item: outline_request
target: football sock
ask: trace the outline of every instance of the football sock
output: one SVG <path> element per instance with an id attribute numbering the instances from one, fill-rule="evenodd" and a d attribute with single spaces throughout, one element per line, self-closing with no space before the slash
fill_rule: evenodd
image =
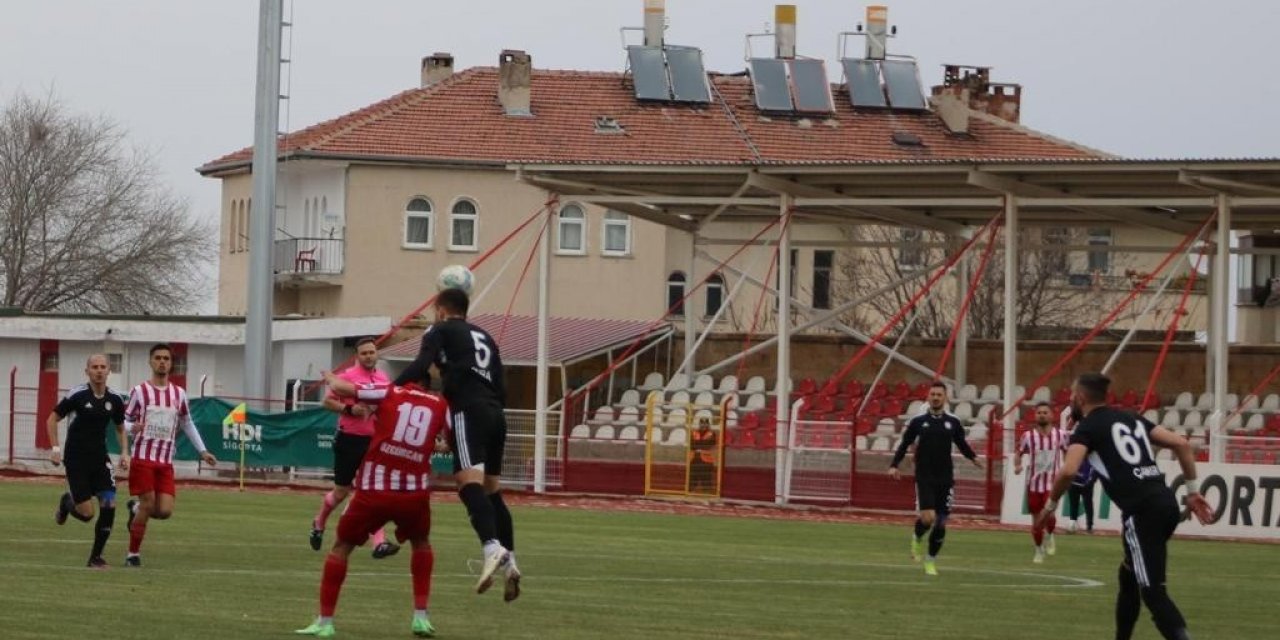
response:
<path id="1" fill-rule="evenodd" d="M 1164 585 L 1153 585 L 1153 586 L 1141 588 L 1141 598 L 1151 612 L 1156 626 L 1166 640 L 1179 640 L 1187 637 L 1186 622 L 1176 605 L 1169 596 Z"/>
<path id="2" fill-rule="evenodd" d="M 331 618 L 334 614 L 342 586 L 346 576 L 348 565 L 347 560 L 330 554 L 326 556 L 320 590 L 320 617 L 325 618 Z"/>
<path id="3" fill-rule="evenodd" d="M 315 517 L 314 522 L 314 527 L 323 530 L 326 526 L 328 517 L 336 507 L 338 503 L 333 491 L 329 491 L 324 497 L 319 511 Z"/>
<path id="4" fill-rule="evenodd" d="M 924 524 L 922 520 L 917 519 L 914 526 L 914 534 L 917 539 L 922 538 L 927 531 L 931 528 Z"/>
<path id="5" fill-rule="evenodd" d="M 138 554 L 145 535 L 147 526 L 146 521 L 136 520 L 130 528 L 130 540 L 128 548 L 128 553 L 132 555 Z"/>
<path id="6" fill-rule="evenodd" d="M 502 545 L 509 551 L 515 551 L 513 522 L 511 514 L 503 498 L 501 491 L 489 495 L 489 499 L 493 507 L 497 536 Z"/>
<path id="7" fill-rule="evenodd" d="M 472 526 L 482 544 L 497 539 L 497 530 L 493 505 L 479 483 L 470 483 L 465 485 L 458 490 L 458 495 L 467 509 Z"/>
<path id="8" fill-rule="evenodd" d="M 929 542 L 928 553 L 931 558 L 937 556 L 942 547 L 946 532 L 946 517 L 942 516 L 937 519 L 929 536 Z"/>
<path id="9" fill-rule="evenodd" d="M 425 619 L 429 599 L 434 561 L 434 553 L 431 547 L 420 550 L 416 549 L 412 552 L 410 564 L 413 588 L 415 615 L 420 611 Z"/>
<path id="10" fill-rule="evenodd" d="M 105 506 L 100 508 L 95 529 L 95 537 L 90 558 L 100 557 L 110 536 L 113 526 L 116 508 L 113 506 Z"/>
<path id="11" fill-rule="evenodd" d="M 386 542 L 386 537 L 385 533 L 383 529 L 377 529 L 372 535 L 371 539 L 371 543 L 375 548 L 381 545 Z"/>
<path id="12" fill-rule="evenodd" d="M 1038 526 L 1033 526 L 1032 530 L 1032 534 L 1035 545 L 1038 548 L 1042 546 L 1044 538 L 1044 529 Z"/>
<path id="13" fill-rule="evenodd" d="M 1057 522 L 1056 515 L 1051 515 L 1047 520 L 1045 529 L 1050 535 L 1054 534 L 1056 530 L 1056 526 Z"/>
<path id="14" fill-rule="evenodd" d="M 1115 612 L 1116 632 L 1115 636 L 1116 640 L 1129 640 L 1140 615 L 1141 607 L 1141 599 L 1135 575 L 1132 570 L 1122 564 L 1118 571 L 1118 583 L 1119 587 L 1116 602 Z"/>
<path id="15" fill-rule="evenodd" d="M 81 513 L 77 510 L 73 508 L 69 513 L 72 517 L 82 522 L 88 522 L 93 519 L 92 515 L 86 515 Z"/>

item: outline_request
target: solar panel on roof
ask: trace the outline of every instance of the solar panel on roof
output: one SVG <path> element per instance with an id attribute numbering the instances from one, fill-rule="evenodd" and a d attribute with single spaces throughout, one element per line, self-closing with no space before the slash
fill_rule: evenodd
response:
<path id="1" fill-rule="evenodd" d="M 666 66 L 662 49 L 657 47 L 629 46 L 628 54 L 633 80 L 636 98 L 642 100 L 671 100 L 671 95 Z"/>
<path id="2" fill-rule="evenodd" d="M 822 60 L 804 59 L 790 60 L 791 70 L 791 76 L 796 112 L 821 113 L 831 113 L 834 109 L 830 88 L 825 69 L 825 64 Z"/>
<path id="3" fill-rule="evenodd" d="M 751 78 L 753 83 L 756 105 L 762 111 L 788 112 L 794 110 L 787 77 L 785 61 L 777 59 L 755 58 L 749 61 Z"/>
<path id="4" fill-rule="evenodd" d="M 852 104 L 856 107 L 872 107 L 883 108 L 888 106 L 880 79 L 880 69 L 877 61 L 858 59 L 843 59 L 843 63 L 848 87 Z"/>
<path id="5" fill-rule="evenodd" d="M 710 93 L 701 50 L 690 47 L 671 48 L 666 49 L 666 58 L 671 76 L 673 99 L 681 102 L 710 103 Z"/>
<path id="6" fill-rule="evenodd" d="M 884 78 L 890 106 L 896 109 L 914 109 L 921 110 L 926 109 L 926 103 L 921 86 L 916 63 L 908 60 L 883 60 L 882 65 Z"/>

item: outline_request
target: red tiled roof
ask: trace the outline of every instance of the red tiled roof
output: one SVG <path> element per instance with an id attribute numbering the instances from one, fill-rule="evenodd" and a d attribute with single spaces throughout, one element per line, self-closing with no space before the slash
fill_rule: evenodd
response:
<path id="1" fill-rule="evenodd" d="M 756 109 L 748 76 L 711 75 L 714 102 L 704 106 L 640 103 L 634 97 L 629 76 L 613 72 L 535 70 L 532 75 L 532 117 L 505 116 L 497 98 L 498 69 L 475 66 L 430 87 L 409 90 L 343 116 L 296 132 L 281 141 L 281 152 L 322 157 L 400 159 L 411 162 L 674 164 L 738 165 L 959 160 L 1085 160 L 1106 157 L 1095 151 L 993 118 L 972 118 L 968 136 L 951 136 L 935 114 L 853 109 L 843 89 L 833 87 L 837 112 L 826 118 L 767 117 Z M 198 170 L 204 173 L 247 167 L 253 149 L 247 148 L 209 162 Z M 620 134 L 596 133 L 595 122 L 601 116 L 616 119 L 626 130 Z M 921 138 L 923 148 L 900 147 L 891 140 L 893 132 L 911 133 Z"/>
<path id="2" fill-rule="evenodd" d="M 548 329 L 549 363 L 569 363 L 576 359 L 614 346 L 627 345 L 639 337 L 650 333 L 656 335 L 666 329 L 664 325 L 649 331 L 653 323 L 646 321 L 634 321 L 551 317 Z M 484 314 L 467 318 L 470 322 L 482 328 L 493 336 L 498 345 L 504 364 L 532 365 L 537 361 L 537 317 L 515 315 L 508 317 L 504 331 L 504 316 L 500 314 Z M 391 360 L 412 360 L 419 352 L 421 338 L 404 341 L 382 350 L 381 357 Z"/>

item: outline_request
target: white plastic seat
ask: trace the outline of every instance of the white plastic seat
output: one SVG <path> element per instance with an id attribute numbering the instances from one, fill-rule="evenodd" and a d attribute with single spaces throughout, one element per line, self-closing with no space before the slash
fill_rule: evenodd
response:
<path id="1" fill-rule="evenodd" d="M 1015 385 L 1014 390 L 1014 398 L 1010 401 L 1020 398 L 1024 397 L 1026 394 L 1026 390 L 1024 386 L 1020 385 Z"/>
<path id="2" fill-rule="evenodd" d="M 642 391 L 650 391 L 662 389 L 664 386 L 664 377 L 662 373 L 658 372 L 652 372 L 647 374 L 643 383 L 636 388 Z"/>
<path id="3" fill-rule="evenodd" d="M 655 426 L 650 429 L 649 438 L 650 441 L 656 444 L 660 444 L 662 442 L 663 432 L 662 427 Z"/>
<path id="4" fill-rule="evenodd" d="M 641 399 L 639 391 L 635 389 L 629 389 L 624 391 L 618 404 L 620 406 L 628 407 L 641 405 Z"/>
<path id="5" fill-rule="evenodd" d="M 1229 420 L 1227 421 L 1226 428 L 1229 429 L 1241 429 L 1243 426 L 1243 416 L 1240 414 L 1235 414 L 1230 416 Z"/>
<path id="6" fill-rule="evenodd" d="M 586 439 L 591 437 L 591 430 L 589 426 L 585 424 L 580 424 L 573 427 L 570 434 L 570 439 Z"/>
<path id="7" fill-rule="evenodd" d="M 743 390 L 746 394 L 762 393 L 766 390 L 765 379 L 761 376 L 753 376 L 747 380 L 746 386 Z"/>
<path id="8" fill-rule="evenodd" d="M 1187 427 L 1199 427 L 1203 426 L 1202 414 L 1198 411 L 1190 411 L 1184 417 L 1182 426 Z"/>
<path id="9" fill-rule="evenodd" d="M 681 427 L 671 429 L 665 443 L 667 445 L 684 445 L 686 441 L 686 430 Z"/>
<path id="10" fill-rule="evenodd" d="M 1255 431 L 1260 430 L 1265 426 L 1266 416 L 1261 413 L 1256 413 L 1251 415 L 1244 427 L 1246 431 Z"/>
<path id="11" fill-rule="evenodd" d="M 680 408 L 675 408 L 668 413 L 665 419 L 661 424 L 665 427 L 670 427 L 683 426 L 686 424 L 687 414 L 686 409 Z"/>
<path id="12" fill-rule="evenodd" d="M 895 421 L 888 419 L 883 419 L 877 424 L 874 435 L 881 436 L 891 436 L 896 434 L 895 425 Z"/>
<path id="13" fill-rule="evenodd" d="M 868 449 L 869 444 L 867 436 L 863 435 L 857 435 L 855 439 L 854 445 L 856 450 L 864 451 Z"/>
<path id="14" fill-rule="evenodd" d="M 640 440 L 640 433 L 638 427 L 634 426 L 625 426 L 620 429 L 618 433 L 617 439 L 625 441 L 635 441 Z"/>
<path id="15" fill-rule="evenodd" d="M 907 415 L 912 416 L 920 415 L 925 412 L 927 405 L 924 401 L 916 400 L 908 404 Z"/>
<path id="16" fill-rule="evenodd" d="M 714 382 L 713 377 L 707 374 L 697 375 L 691 389 L 696 392 L 710 391 L 714 389 Z"/>
<path id="17" fill-rule="evenodd" d="M 1207 392 L 1203 392 L 1199 397 L 1194 408 L 1198 410 L 1205 411 L 1212 410 L 1214 405 L 1214 394 Z"/>
<path id="18" fill-rule="evenodd" d="M 601 440 L 612 440 L 615 436 L 615 428 L 611 425 L 604 425 L 595 430 L 594 439 Z"/>
<path id="19" fill-rule="evenodd" d="M 1046 386 L 1040 386 L 1035 391 L 1031 399 L 1032 404 L 1037 404 L 1041 402 L 1050 402 L 1052 398 L 1052 391 Z"/>
<path id="20" fill-rule="evenodd" d="M 975 417 L 977 421 L 990 422 L 995 408 L 995 404 L 983 404 L 978 410 Z"/>
<path id="21" fill-rule="evenodd" d="M 1271 393 L 1265 396 L 1259 409 L 1264 412 L 1273 413 L 1280 412 L 1280 394 Z"/>
<path id="22" fill-rule="evenodd" d="M 722 378 L 721 379 L 717 388 L 717 392 L 723 394 L 738 392 L 738 378 L 734 375 L 730 374 Z"/>
<path id="23" fill-rule="evenodd" d="M 872 451 L 886 451 L 890 450 L 892 443 L 892 438 L 888 436 L 877 436 L 872 441 L 870 449 Z"/>
<path id="24" fill-rule="evenodd" d="M 973 411 L 973 407 L 971 403 L 967 401 L 957 402 L 952 411 L 962 422 L 970 421 L 974 418 Z M 915 413 L 923 413 L 924 408 L 922 406 L 920 411 Z"/>
<path id="25" fill-rule="evenodd" d="M 1229 393 L 1224 397 L 1226 409 L 1232 410 L 1236 409 L 1239 405 L 1239 398 L 1238 394 L 1233 393 Z"/>
<path id="26" fill-rule="evenodd" d="M 1157 424 L 1170 428 L 1176 428 L 1182 426 L 1182 421 L 1180 411 L 1172 409 L 1165 411 L 1162 421 L 1161 419 Z"/>
<path id="27" fill-rule="evenodd" d="M 1154 424 L 1159 425 L 1160 423 L 1160 418 L 1158 410 L 1154 409 L 1150 409 L 1142 413 L 1144 418 Z"/>
<path id="28" fill-rule="evenodd" d="M 629 425 L 638 423 L 640 420 L 640 412 L 638 407 L 630 406 L 626 407 L 623 407 L 618 413 L 615 423 L 619 425 Z"/>
<path id="29" fill-rule="evenodd" d="M 1259 407 L 1259 398 L 1255 395 L 1250 394 L 1244 397 L 1241 407 L 1243 412 L 1250 412 L 1257 411 Z"/>
<path id="30" fill-rule="evenodd" d="M 677 391 L 672 394 L 668 403 L 672 405 L 686 405 L 690 403 L 690 394 L 686 391 Z"/>
<path id="31" fill-rule="evenodd" d="M 973 425 L 969 430 L 966 437 L 971 440 L 984 440 L 987 438 L 989 431 L 988 427 L 985 423 L 979 422 Z"/>
<path id="32" fill-rule="evenodd" d="M 737 411 L 732 409 L 727 412 L 725 421 L 728 428 L 734 428 L 738 427 L 739 415 Z"/>
<path id="33" fill-rule="evenodd" d="M 704 391 L 697 394 L 693 402 L 697 406 L 714 406 L 717 404 L 712 393 L 708 391 Z"/>
<path id="34" fill-rule="evenodd" d="M 657 425 L 662 423 L 665 413 L 661 406 L 654 406 L 647 417 L 648 421 L 652 424 Z"/>
<path id="35" fill-rule="evenodd" d="M 690 386 L 690 382 L 687 375 L 683 373 L 675 373 L 672 377 L 666 388 L 673 390 L 687 390 Z"/>
<path id="36" fill-rule="evenodd" d="M 966 384 L 960 389 L 956 399 L 960 401 L 974 401 L 978 399 L 978 390 L 975 384 Z"/>
<path id="37" fill-rule="evenodd" d="M 980 398 L 984 402 L 998 402 L 1000 399 L 1001 389 L 996 385 L 988 385 L 983 388 Z"/>
<path id="38" fill-rule="evenodd" d="M 1190 392 L 1181 392 L 1176 398 L 1173 408 L 1180 410 L 1189 410 L 1194 408 L 1195 404 L 1195 396 Z"/>
<path id="39" fill-rule="evenodd" d="M 765 397 L 763 393 L 757 393 L 748 396 L 744 409 L 748 412 L 764 409 L 766 405 Z"/>
<path id="40" fill-rule="evenodd" d="M 613 407 L 609 406 L 600 406 L 594 411 L 592 419 L 587 423 L 600 424 L 612 423 L 615 418 Z"/>

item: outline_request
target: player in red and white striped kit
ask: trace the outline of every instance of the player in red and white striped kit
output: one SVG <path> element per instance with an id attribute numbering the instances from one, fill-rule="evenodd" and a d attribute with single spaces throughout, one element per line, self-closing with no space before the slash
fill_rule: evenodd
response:
<path id="1" fill-rule="evenodd" d="M 1069 435 L 1065 430 L 1056 427 L 1052 409 L 1048 403 L 1040 403 L 1036 408 L 1036 427 L 1024 433 L 1019 443 L 1015 459 L 1015 475 L 1023 472 L 1023 456 L 1030 455 L 1030 463 L 1026 474 L 1028 506 L 1031 514 L 1037 514 L 1044 508 L 1062 463 L 1063 455 L 1068 445 Z M 1042 524 L 1033 525 L 1032 534 L 1036 548 L 1033 562 L 1042 563 L 1046 554 L 1054 555 L 1056 551 L 1054 536 L 1056 525 L 1056 517 L 1050 517 Z"/>
<path id="2" fill-rule="evenodd" d="M 377 405 L 375 430 L 353 484 L 356 492 L 338 522 L 336 541 L 325 561 L 321 583 L 319 616 L 309 627 L 295 631 L 300 635 L 332 637 L 334 633 L 333 617 L 347 570 L 349 556 L 355 547 L 365 544 L 373 532 L 380 530 L 389 522 L 395 522 L 397 540 L 410 542 L 412 551 L 410 563 L 414 600 L 414 615 L 410 629 L 415 636 L 429 637 L 435 634 L 427 611 L 434 557 L 429 541 L 431 517 L 430 506 L 431 455 L 437 450 L 447 450 L 448 405 L 444 399 L 415 385 L 366 384 L 358 385 L 325 371 L 325 377 L 332 392 L 339 396 L 354 396 L 361 402 Z"/>
<path id="3" fill-rule="evenodd" d="M 125 409 L 125 428 L 132 438 L 131 452 L 133 463 L 129 470 L 129 492 L 135 498 L 128 501 L 130 542 L 124 566 L 141 566 L 139 553 L 149 519 L 167 520 L 173 512 L 176 491 L 172 461 L 176 444 L 177 429 L 181 429 L 199 452 L 202 460 L 211 467 L 216 465 L 216 458 L 208 452 L 192 420 L 185 390 L 167 379 L 172 366 L 172 350 L 167 344 L 157 344 L 150 348 L 149 361 L 152 371 L 151 380 L 140 383 L 131 390 Z"/>

